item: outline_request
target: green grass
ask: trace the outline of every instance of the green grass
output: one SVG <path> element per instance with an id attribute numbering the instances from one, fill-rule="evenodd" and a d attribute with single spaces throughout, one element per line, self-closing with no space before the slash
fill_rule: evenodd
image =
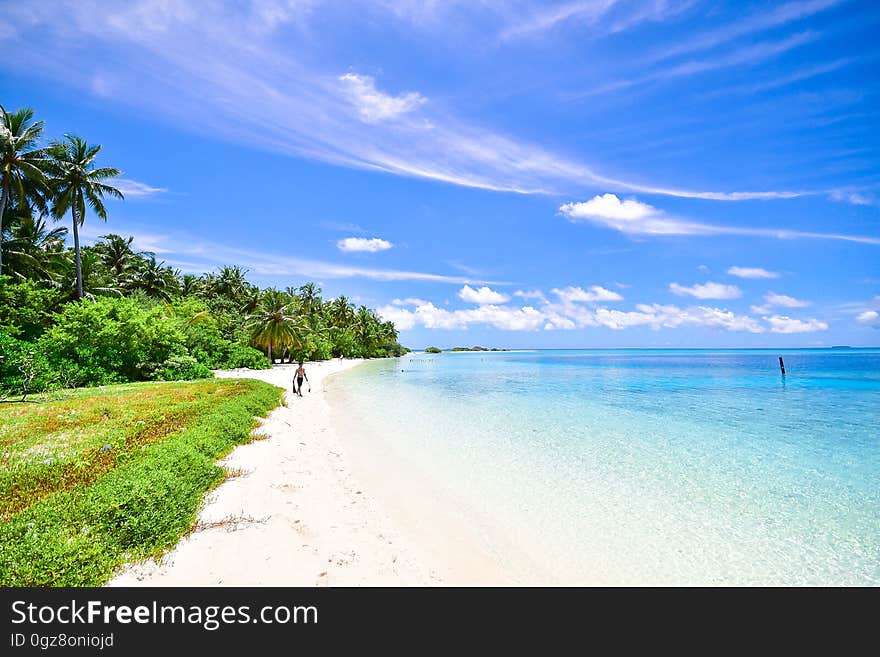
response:
<path id="1" fill-rule="evenodd" d="M 256 380 L 224 380 L 128 384 L 72 391 L 57 400 L 40 403 L 0 404 L 0 586 L 87 586 L 103 584 L 122 563 L 161 554 L 193 527 L 203 495 L 226 476 L 215 461 L 238 444 L 248 441 L 258 417 L 280 404 L 280 389 Z"/>

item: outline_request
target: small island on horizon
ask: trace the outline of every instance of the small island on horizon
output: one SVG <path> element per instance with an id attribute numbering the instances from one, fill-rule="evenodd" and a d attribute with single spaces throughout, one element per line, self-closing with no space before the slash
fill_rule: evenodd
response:
<path id="1" fill-rule="evenodd" d="M 445 350 L 451 352 L 493 352 L 510 351 L 506 348 L 495 348 L 497 347 L 490 348 L 479 346 L 473 346 L 471 347 L 455 347 Z M 444 350 L 434 346 L 428 346 L 424 351 L 432 354 L 443 353 Z"/>

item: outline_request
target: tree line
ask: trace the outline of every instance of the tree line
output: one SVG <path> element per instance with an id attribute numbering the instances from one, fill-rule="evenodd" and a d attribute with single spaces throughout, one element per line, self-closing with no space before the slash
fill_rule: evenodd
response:
<path id="1" fill-rule="evenodd" d="M 118 169 L 96 165 L 101 147 L 72 134 L 43 144 L 44 125 L 29 108 L 7 113 L 0 105 L 0 298 L 0 391 L 27 393 L 54 387 L 67 387 L 137 380 L 210 377 L 212 368 L 267 367 L 272 363 L 345 357 L 384 357 L 405 354 L 393 323 L 384 321 L 371 309 L 351 303 L 344 295 L 327 301 L 314 283 L 283 289 L 261 289 L 247 280 L 247 271 L 235 265 L 200 275 L 184 274 L 134 247 L 134 237 L 108 233 L 91 246 L 81 246 L 78 231 L 90 214 L 106 222 L 105 197 L 124 198 L 111 182 L 122 174 Z M 66 247 L 67 228 L 53 223 L 69 218 L 72 230 L 73 248 Z"/>

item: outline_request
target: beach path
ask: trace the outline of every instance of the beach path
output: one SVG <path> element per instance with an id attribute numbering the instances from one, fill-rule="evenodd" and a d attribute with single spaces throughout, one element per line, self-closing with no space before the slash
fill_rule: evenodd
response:
<path id="1" fill-rule="evenodd" d="M 354 479 L 330 420 L 330 409 L 323 396 L 324 380 L 330 375 L 357 365 L 361 361 L 338 359 L 305 365 L 312 391 L 299 398 L 290 391 L 295 365 L 276 365 L 270 370 L 244 370 L 217 372 L 218 377 L 260 379 L 287 389 L 285 405 L 272 411 L 255 432 L 267 437 L 238 447 L 220 462 L 233 475 L 207 496 L 194 531 L 157 562 L 153 560 L 127 566 L 109 582 L 109 586 L 272 586 L 423 585 L 443 583 L 414 543 L 403 538 L 392 521 Z"/>

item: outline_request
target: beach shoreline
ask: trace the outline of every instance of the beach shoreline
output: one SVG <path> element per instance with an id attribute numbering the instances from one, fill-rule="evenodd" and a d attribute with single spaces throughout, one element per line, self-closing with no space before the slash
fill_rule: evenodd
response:
<path id="1" fill-rule="evenodd" d="M 334 360 L 305 364 L 312 390 L 299 399 L 289 390 L 296 364 L 275 365 L 271 370 L 237 370 L 216 372 L 221 378 L 255 378 L 286 388 L 285 403 L 263 418 L 254 433 L 261 438 L 236 448 L 220 462 L 232 475 L 206 496 L 195 529 L 157 561 L 151 560 L 127 565 L 108 582 L 108 586 L 314 586 L 492 584 L 507 582 L 503 574 L 473 545 L 450 543 L 442 553 L 418 540 L 418 534 L 401 526 L 400 517 L 391 514 L 364 485 L 331 422 L 333 410 L 324 395 L 327 378 L 363 363 L 358 359 Z"/>

